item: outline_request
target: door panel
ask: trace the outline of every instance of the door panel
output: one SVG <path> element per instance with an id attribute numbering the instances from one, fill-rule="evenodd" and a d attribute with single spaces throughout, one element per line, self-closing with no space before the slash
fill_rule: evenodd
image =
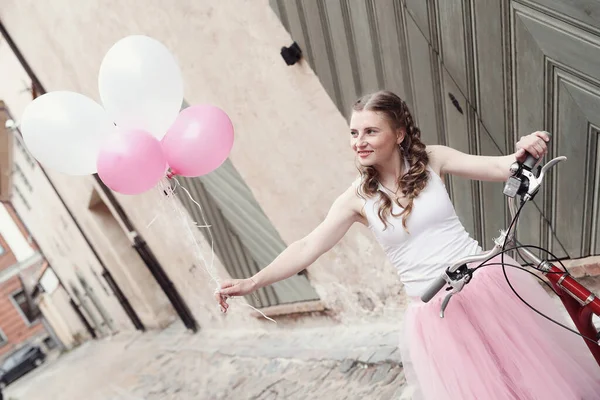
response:
<path id="1" fill-rule="evenodd" d="M 301 21 L 320 20 L 312 29 L 327 32 L 331 38 L 331 50 L 336 62 L 333 74 L 322 72 L 315 59 L 315 69 L 332 99 L 343 105 L 340 111 L 348 117 L 348 105 L 359 95 L 371 90 L 386 89 L 396 91 L 409 102 L 427 144 L 446 143 L 462 151 L 496 155 L 512 153 L 519 137 L 537 130 L 548 130 L 554 135 L 550 150 L 553 155 L 566 155 L 569 159 L 557 168 L 535 199 L 522 213 L 518 240 L 530 244 L 548 246 L 560 257 L 579 257 L 600 253 L 598 132 L 600 124 L 600 3 L 596 0 L 468 0 L 442 1 L 424 0 L 347 0 L 315 1 L 315 6 L 307 7 L 305 0 L 274 1 L 293 38 L 300 43 L 313 35 Z M 454 178 L 449 180 L 448 189 L 461 220 L 469 232 L 488 247 L 500 228 L 506 228 L 507 215 L 501 183 L 474 183 Z M 309 48 L 309 57 L 332 59 L 330 55 Z M 281 12 L 283 2 L 286 13 Z"/>

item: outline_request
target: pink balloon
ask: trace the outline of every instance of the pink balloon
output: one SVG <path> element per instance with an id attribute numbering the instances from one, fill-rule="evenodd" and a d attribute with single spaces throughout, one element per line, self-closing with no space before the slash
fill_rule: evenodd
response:
<path id="1" fill-rule="evenodd" d="M 143 130 L 127 129 L 119 129 L 116 134 L 111 136 L 104 145 L 99 154 L 97 162 L 98 173 L 103 182 L 111 189 L 122 194 L 133 195 L 142 193 L 154 187 L 165 175 L 166 160 L 159 141 L 151 134 Z"/>
<path id="2" fill-rule="evenodd" d="M 231 121 L 225 112 L 217 107 L 209 105 L 199 105 L 186 108 L 179 115 L 162 140 L 162 146 L 168 163 L 173 174 L 190 177 L 202 176 L 211 172 L 219 167 L 228 157 L 233 146 L 234 138 L 234 129 Z"/>

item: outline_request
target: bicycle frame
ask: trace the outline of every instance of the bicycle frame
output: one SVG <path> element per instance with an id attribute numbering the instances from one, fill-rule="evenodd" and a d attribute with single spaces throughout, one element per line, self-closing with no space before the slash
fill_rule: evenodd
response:
<path id="1" fill-rule="evenodd" d="M 495 245 L 490 251 L 480 254 L 468 256 L 452 264 L 441 276 L 437 278 L 421 296 L 422 302 L 428 302 L 445 286 L 449 292 L 445 297 L 441 305 L 440 317 L 444 318 L 444 312 L 453 295 L 461 291 L 471 280 L 473 270 L 467 266 L 472 263 L 484 263 L 514 244 L 518 244 L 513 233 L 517 231 L 518 218 L 514 220 L 517 213 L 516 198 L 520 198 L 523 203 L 532 200 L 536 194 L 548 170 L 566 158 L 561 156 L 552 160 L 539 170 L 534 171 L 535 160 L 531 156 L 522 164 L 515 163 L 511 168 L 511 177 L 505 184 L 504 194 L 508 197 L 510 213 L 514 222 L 507 231 L 501 231 L 501 235 L 495 241 Z M 600 334 L 593 324 L 593 315 L 600 317 L 600 299 L 584 286 L 571 277 L 569 273 L 557 267 L 547 260 L 542 260 L 525 248 L 520 248 L 519 253 L 523 259 L 531 264 L 546 277 L 563 304 L 597 363 L 600 367 Z"/>
<path id="2" fill-rule="evenodd" d="M 593 315 L 600 316 L 600 299 L 584 286 L 578 282 L 567 273 L 546 260 L 542 260 L 526 249 L 520 249 L 523 258 L 530 262 L 538 268 L 548 280 L 565 307 L 580 334 L 588 338 L 595 339 L 595 343 L 590 342 L 590 340 L 583 339 L 599 366 L 600 366 L 600 346 L 598 342 L 600 338 L 600 333 L 595 327 L 592 320 Z M 516 208 L 514 203 L 514 199 L 509 199 L 509 206 L 511 210 L 511 215 L 515 215 Z"/>

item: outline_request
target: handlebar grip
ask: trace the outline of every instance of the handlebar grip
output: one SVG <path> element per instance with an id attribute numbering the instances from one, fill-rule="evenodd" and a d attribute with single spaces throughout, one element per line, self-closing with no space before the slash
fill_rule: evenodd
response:
<path id="1" fill-rule="evenodd" d="M 426 303 L 430 301 L 447 283 L 443 276 L 441 276 L 437 278 L 436 279 L 421 296 L 421 300 Z"/>
<path id="2" fill-rule="evenodd" d="M 523 163 L 524 166 L 530 170 L 534 170 L 533 169 L 538 160 L 532 155 L 528 153 L 527 152 L 527 156 L 524 162 Z M 550 137 L 548 138 L 552 139 L 552 134 L 548 132 L 544 132 Z"/>

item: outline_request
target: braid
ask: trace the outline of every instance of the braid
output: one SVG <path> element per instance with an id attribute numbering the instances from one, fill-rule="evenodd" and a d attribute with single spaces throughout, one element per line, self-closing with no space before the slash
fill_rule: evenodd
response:
<path id="1" fill-rule="evenodd" d="M 413 210 L 414 200 L 425 187 L 429 178 L 427 167 L 429 161 L 425 145 L 421 141 L 421 132 L 414 122 L 413 117 L 406 103 L 396 95 L 387 91 L 382 91 L 365 96 L 357 101 L 353 107 L 354 111 L 366 110 L 383 112 L 395 127 L 404 129 L 405 135 L 400 145 L 402 154 L 410 166 L 403 176 L 399 177 L 397 183 L 407 201 L 406 207 L 398 214 L 394 214 L 392 210 L 392 200 L 388 194 L 380 192 L 381 200 L 378 215 L 386 229 L 388 225 L 387 219 L 390 215 L 394 217 L 402 217 L 402 225 L 408 233 L 407 220 Z M 359 192 L 365 193 L 370 198 L 378 192 L 378 182 L 379 174 L 374 167 L 360 167 L 362 182 Z"/>

